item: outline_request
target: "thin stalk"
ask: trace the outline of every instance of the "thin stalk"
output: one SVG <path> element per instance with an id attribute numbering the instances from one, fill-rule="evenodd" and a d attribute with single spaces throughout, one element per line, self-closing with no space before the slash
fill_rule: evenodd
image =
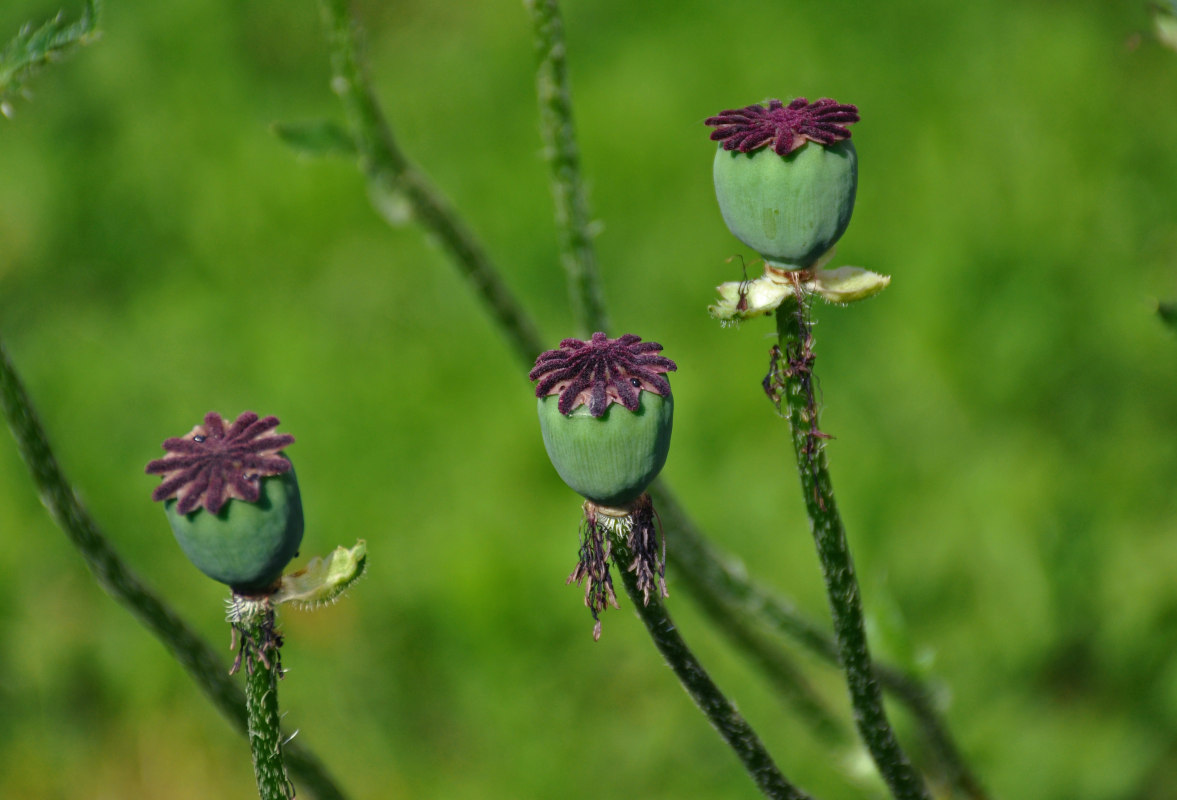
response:
<path id="1" fill-rule="evenodd" d="M 709 598 L 696 594 L 696 601 L 704 612 L 712 621 L 723 625 L 725 634 L 747 657 L 754 665 L 760 668 L 770 684 L 795 712 L 808 723 L 817 737 L 830 745 L 841 747 L 850 744 L 851 738 L 843 724 L 828 707 L 825 701 L 813 687 L 791 655 L 769 641 L 741 615 L 729 613 L 722 606 L 708 607 Z"/>
<path id="2" fill-rule="evenodd" d="M 592 238 L 590 216 L 582 179 L 566 59 L 566 43 L 558 0 L 524 0 L 531 13 L 538 60 L 537 89 L 541 132 L 545 156 L 550 169 L 556 225 L 561 261 L 566 273 L 576 328 L 581 336 L 607 331 L 608 321 L 601 290 Z"/>
<path id="3" fill-rule="evenodd" d="M 321 5 L 330 45 L 333 74 L 331 85 L 342 101 L 360 157 L 360 168 L 367 178 L 374 207 L 392 225 L 401 222 L 389 209 L 406 202 L 419 224 L 435 236 L 451 260 L 480 296 L 518 357 L 527 364 L 545 349 L 535 327 L 501 278 L 473 233 L 453 211 L 443 196 L 400 150 L 362 72 L 354 26 L 345 0 L 322 0 Z"/>
<path id="4" fill-rule="evenodd" d="M 227 668 L 208 644 L 168 606 L 163 603 L 122 560 L 78 498 L 59 466 L 42 426 L 3 346 L 0 341 L 0 405 L 43 502 L 74 547 L 78 550 L 99 585 L 113 598 L 125 607 L 162 643 L 214 705 L 240 733 L 247 733 L 247 716 L 245 699 L 241 691 L 229 677 Z M 345 795 L 330 776 L 317 756 L 305 748 L 291 746 L 286 753 L 291 771 L 313 796 L 327 800 L 345 800 Z"/>
<path id="5" fill-rule="evenodd" d="M 277 683 L 282 674 L 279 649 L 282 641 L 275 633 L 275 616 L 273 608 L 267 606 L 264 612 L 239 625 L 241 653 L 246 669 L 245 695 L 248 718 L 248 733 L 260 800 L 292 800 L 294 792 L 287 775 L 283 757 L 283 743 L 280 722 Z"/>
<path id="6" fill-rule="evenodd" d="M 781 634 L 832 665 L 840 666 L 838 644 L 817 622 L 809 619 L 786 599 L 749 578 L 744 563 L 715 547 L 695 526 L 664 481 L 659 480 L 649 489 L 661 518 L 667 539 L 667 557 L 688 591 L 720 630 L 745 650 L 752 660 L 770 670 L 773 660 L 764 641 L 741 642 L 729 628 L 732 620 L 761 620 Z M 988 800 L 988 795 L 966 762 L 938 711 L 932 693 L 917 677 L 889 664 L 874 663 L 874 672 L 880 686 L 908 709 L 929 748 L 936 771 L 958 796 L 978 800 Z M 767 671 L 771 681 L 779 678 Z"/>
<path id="7" fill-rule="evenodd" d="M 426 174 L 400 151 L 361 66 L 352 19 L 343 0 L 322 0 L 323 15 L 332 51 L 333 82 L 347 112 L 374 206 L 392 226 L 400 223 L 382 200 L 393 194 L 407 201 L 416 219 L 445 244 L 445 251 L 455 266 L 467 279 L 526 371 L 533 366 L 535 356 L 545 348 L 532 317 L 511 298 L 485 250 L 454 210 L 431 190 Z M 837 664 L 837 647 L 832 637 L 818 624 L 806 618 L 787 600 L 750 580 L 740 561 L 711 544 L 677 503 L 663 482 L 657 481 L 652 489 L 662 516 L 668 541 L 668 557 L 689 591 L 699 597 L 704 609 L 727 609 L 712 617 L 720 631 L 729 634 L 729 615 L 742 615 L 750 621 L 758 619 L 829 662 Z M 958 751 L 927 690 L 915 679 L 897 668 L 878 666 L 879 681 L 912 711 L 947 775 L 958 777 L 951 782 L 972 800 L 986 799 Z M 752 657 L 768 669 L 773 660 L 750 650 Z"/>
<path id="8" fill-rule="evenodd" d="M 714 604 L 753 619 L 759 618 L 776 630 L 822 658 L 836 665 L 838 658 L 837 646 L 832 636 L 815 621 L 808 618 L 790 602 L 749 578 L 746 567 L 741 560 L 719 549 L 695 526 L 664 481 L 660 478 L 649 488 L 666 532 L 668 561 L 683 577 L 689 590 L 707 599 L 702 604 L 704 609 Z"/>
<path id="9" fill-rule="evenodd" d="M 765 387 L 789 422 L 802 491 L 825 581 L 840 660 L 845 674 L 856 726 L 890 791 L 897 800 L 931 800 L 926 785 L 902 749 L 887 718 L 881 690 L 871 664 L 858 585 L 844 529 L 836 504 L 824 448 L 825 435 L 819 429 L 812 366 L 814 361 L 807 303 L 795 300 L 778 308 L 776 314 L 779 343 Z"/>
<path id="10" fill-rule="evenodd" d="M 789 653 L 764 635 L 751 616 L 726 606 L 715 593 L 696 590 L 692 592 L 695 602 L 704 613 L 754 665 L 758 666 L 769 682 L 792 709 L 808 723 L 818 737 L 831 745 L 842 746 L 849 744 L 851 738 L 844 726 L 809 681 Z"/>
<path id="11" fill-rule="evenodd" d="M 621 574 L 629 597 L 658 649 L 687 692 L 741 761 L 750 776 L 765 796 L 777 800 L 806 800 L 809 796 L 792 785 L 781 773 L 753 729 L 721 692 L 683 640 L 656 592 L 645 602 L 636 573 L 628 570 L 633 557 L 624 541 L 615 539 L 612 546 L 614 564 Z"/>

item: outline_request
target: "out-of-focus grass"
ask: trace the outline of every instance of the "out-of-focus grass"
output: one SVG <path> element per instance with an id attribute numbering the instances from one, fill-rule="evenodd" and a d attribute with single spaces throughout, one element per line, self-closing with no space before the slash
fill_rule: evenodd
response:
<path id="1" fill-rule="evenodd" d="M 1177 57 L 1147 39 L 1128 45 L 1149 23 L 1144 5 L 996 1 L 972 6 L 913 1 L 869 7 L 853 2 L 609 3 L 568 4 L 569 58 L 607 298 L 617 327 L 662 342 L 676 362 L 677 435 L 665 474 L 712 536 L 816 615 L 825 615 L 823 591 L 789 464 L 787 435 L 760 392 L 769 323 L 723 331 L 705 317 L 712 286 L 739 274 L 711 193 L 707 114 L 774 96 L 830 96 L 859 105 L 860 199 L 838 259 L 894 274 L 890 290 L 858 308 L 822 308 L 816 334 L 832 466 L 870 609 L 889 613 L 874 646 L 889 656 L 933 652 L 932 673 L 952 691 L 948 715 L 966 751 L 999 797 L 1161 797 L 1172 781 L 1177 735 L 1177 586 L 1177 344 L 1155 317 L 1155 298 L 1177 296 Z M 415 228 L 387 230 L 367 206 L 361 178 L 349 162 L 300 162 L 267 132 L 270 122 L 337 115 L 314 3 L 184 1 L 107 7 L 103 40 L 39 76 L 12 121 L 0 121 L 0 328 L 72 479 L 126 558 L 212 640 L 227 642 L 219 588 L 191 569 L 173 543 L 142 466 L 206 411 L 277 413 L 292 434 L 309 525 L 303 557 L 366 537 L 371 574 L 346 602 L 313 615 L 288 614 L 284 709 L 356 797 L 592 797 L 604 786 L 642 798 L 751 797 L 754 789 L 660 663 L 628 609 L 608 613 L 597 645 L 578 592 L 562 584 L 575 559 L 578 502 L 546 463 L 526 379 L 460 280 Z M 0 797 L 248 797 L 253 789 L 247 753 L 157 644 L 100 592 L 40 506 L 13 446 L 0 443 Z M 360 3 L 375 84 L 403 143 L 469 219 L 553 343 L 570 332 L 532 97 L 532 54 L 526 14 L 517 3 Z M 862 797 L 863 791 L 700 619 L 671 581 L 671 613 L 794 779 L 824 798 Z M 0 35 L 57 11 L 55 4 L 17 0 L 0 6 Z M 839 709 L 846 703 L 836 675 L 814 664 L 822 689 Z"/>

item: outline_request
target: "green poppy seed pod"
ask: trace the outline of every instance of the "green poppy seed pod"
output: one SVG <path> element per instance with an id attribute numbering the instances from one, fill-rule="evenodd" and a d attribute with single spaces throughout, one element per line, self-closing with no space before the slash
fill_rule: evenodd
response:
<path id="1" fill-rule="evenodd" d="M 715 128 L 710 137 L 721 142 L 713 163 L 715 191 L 722 215 L 730 231 L 774 267 L 785 270 L 808 270 L 838 241 L 847 228 L 853 210 L 857 185 L 857 155 L 844 125 L 859 120 L 856 108 L 824 98 L 811 104 L 799 97 L 787 106 L 774 99 L 767 108 L 759 105 L 724 112 L 706 121 Z"/>
<path id="2" fill-rule="evenodd" d="M 661 470 L 668 456 L 673 420 L 673 399 L 666 373 L 677 368 L 673 361 L 657 354 L 663 347 L 630 334 L 611 340 L 603 333 L 595 333 L 590 340 L 564 339 L 559 349 L 541 353 L 529 377 L 537 381 L 538 413 L 545 448 L 556 471 L 570 488 L 599 506 L 622 508 L 637 500 Z"/>
<path id="3" fill-rule="evenodd" d="M 610 405 L 600 417 L 593 417 L 587 405 L 580 405 L 566 415 L 559 412 L 559 397 L 554 395 L 538 398 L 538 413 L 544 445 L 552 464 L 563 481 L 577 493 L 599 505 L 610 507 L 624 507 L 639 498 L 664 466 L 669 449 L 673 420 L 673 398 L 644 391 L 640 393 L 638 410 L 632 412 L 620 405 Z"/>
<path id="4" fill-rule="evenodd" d="M 785 270 L 808 269 L 835 244 L 848 227 L 853 209 L 857 183 L 857 157 L 852 143 L 848 140 L 826 147 L 809 143 L 785 156 L 779 156 L 769 148 L 752 153 L 730 152 L 720 147 L 716 153 L 713 172 L 716 195 L 723 218 L 732 234 L 774 266 Z"/>
<path id="5" fill-rule="evenodd" d="M 293 465 L 281 450 L 294 442 L 294 436 L 269 433 L 279 424 L 276 417 L 261 418 L 248 411 L 227 427 L 220 415 L 212 411 L 187 436 L 167 439 L 162 446 L 169 454 L 148 464 L 146 472 L 164 477 L 151 497 L 163 504 L 177 542 L 194 565 L 210 578 L 229 585 L 236 594 L 257 594 L 272 591 L 286 566 L 296 554 L 303 536 L 304 520 L 299 489 Z"/>
<path id="6" fill-rule="evenodd" d="M 178 499 L 165 500 L 165 510 L 174 535 L 183 552 L 196 567 L 207 576 L 231 587 L 236 594 L 248 594 L 260 592 L 272 586 L 297 553 L 303 536 L 304 520 L 297 479 L 293 467 L 284 473 L 260 479 L 258 501 L 252 502 L 236 499 L 228 500 L 216 515 L 201 507 L 187 514 L 177 513 Z"/>

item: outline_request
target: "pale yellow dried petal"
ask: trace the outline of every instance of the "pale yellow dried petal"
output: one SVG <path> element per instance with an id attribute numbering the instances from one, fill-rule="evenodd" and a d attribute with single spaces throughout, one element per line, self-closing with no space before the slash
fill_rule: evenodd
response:
<path id="1" fill-rule="evenodd" d="M 833 257 L 833 247 L 815 263 L 813 270 L 786 272 L 766 265 L 764 275 L 751 280 L 727 282 L 717 287 L 720 300 L 708 308 L 711 316 L 726 322 L 740 320 L 770 314 L 787 298 L 795 294 L 797 284 L 806 293 L 816 293 L 830 303 L 844 304 L 868 298 L 882 291 L 891 282 L 889 277 L 859 267 L 847 266 L 828 269 L 823 266 Z M 798 276 L 796 284 L 789 276 Z"/>
<path id="2" fill-rule="evenodd" d="M 812 281 L 807 282 L 806 287 L 819 294 L 828 302 L 840 304 L 844 304 L 868 298 L 880 292 L 890 284 L 890 277 L 859 267 L 843 266 L 833 269 L 824 269 L 817 272 Z"/>

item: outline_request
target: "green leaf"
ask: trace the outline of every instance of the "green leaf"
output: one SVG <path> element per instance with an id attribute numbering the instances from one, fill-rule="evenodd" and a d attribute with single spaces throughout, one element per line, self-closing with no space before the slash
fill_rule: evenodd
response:
<path id="1" fill-rule="evenodd" d="M 271 127 L 272 132 L 283 142 L 300 155 L 317 158 L 332 156 L 348 156 L 356 154 L 357 148 L 353 137 L 339 124 L 328 120 L 311 121 L 287 123 L 274 123 Z"/>
<path id="2" fill-rule="evenodd" d="M 58 60 L 83 45 L 88 44 L 98 37 L 97 27 L 101 8 L 101 0 L 86 0 L 81 17 L 75 22 L 67 23 L 62 12 L 35 30 L 30 23 L 25 25 L 0 53 L 0 112 L 5 116 L 12 116 L 11 99 L 23 89 L 30 78 L 47 64 Z"/>
<path id="3" fill-rule="evenodd" d="M 284 603 L 291 603 L 297 608 L 308 610 L 334 602 L 363 575 L 366 567 L 366 541 L 361 539 L 351 548 L 338 547 L 326 558 L 316 557 L 304 568 L 283 577 L 277 591 L 270 596 L 270 603 L 275 606 Z"/>

